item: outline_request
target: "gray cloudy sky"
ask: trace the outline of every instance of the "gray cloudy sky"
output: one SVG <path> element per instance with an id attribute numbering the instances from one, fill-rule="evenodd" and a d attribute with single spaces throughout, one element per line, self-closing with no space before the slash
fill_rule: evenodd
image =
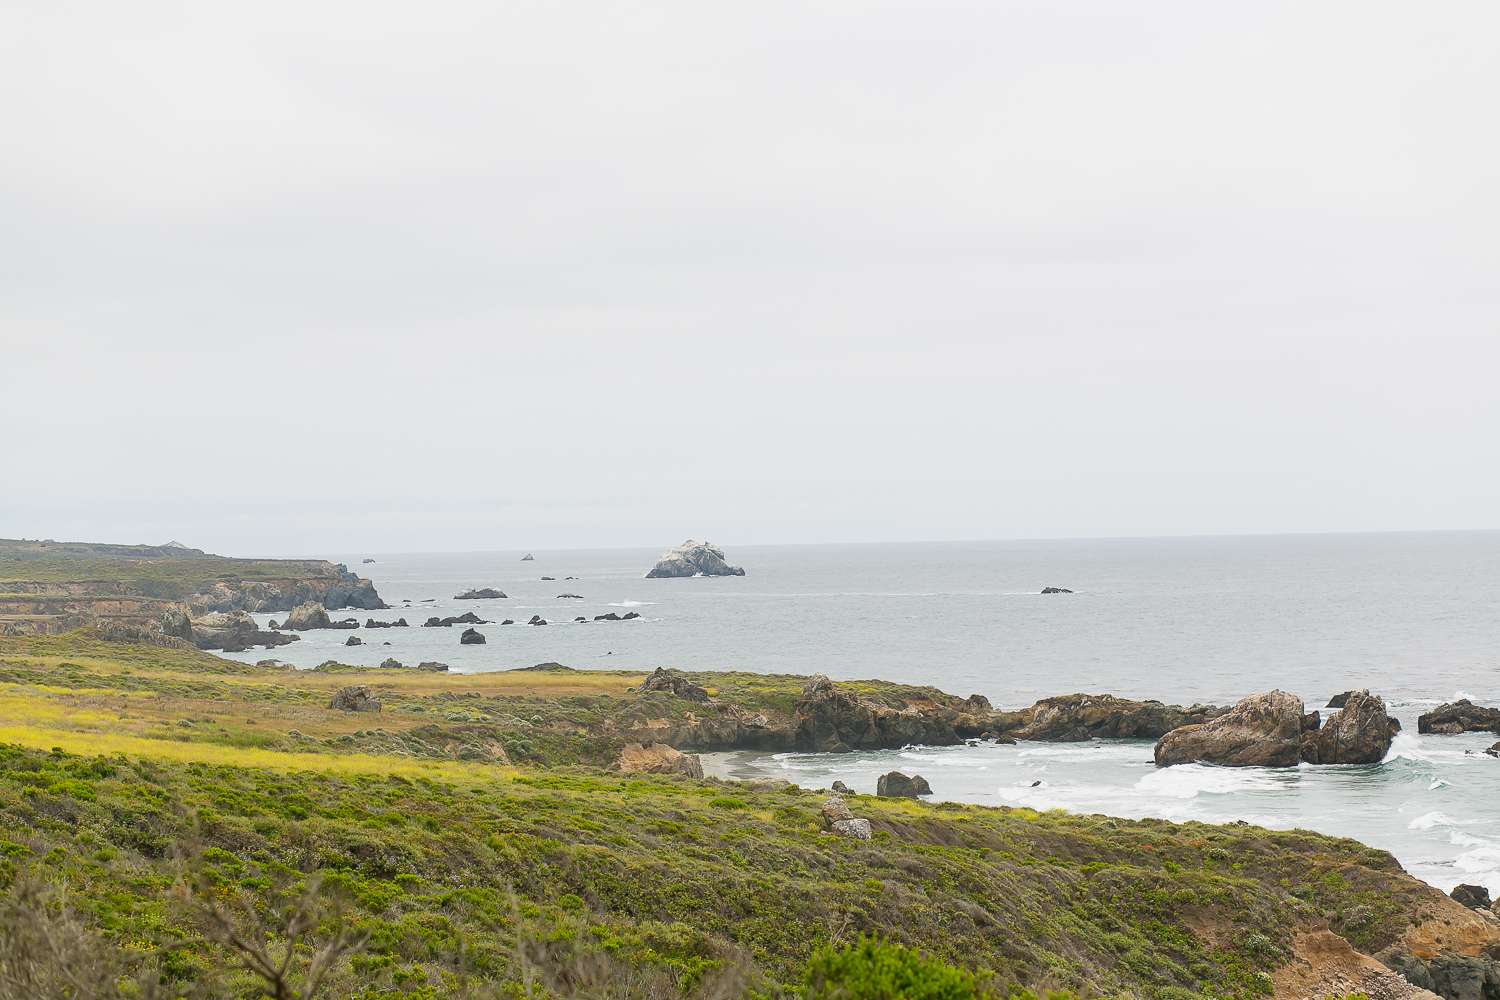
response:
<path id="1" fill-rule="evenodd" d="M 1500 6 L 1487 3 L 785 3 L 577 4 L 9 4 L 0 9 L 0 334 L 4 464 L 0 535 L 189 543 L 232 554 L 674 544 L 689 536 L 739 543 L 1500 527 L 1500 59 Z"/>

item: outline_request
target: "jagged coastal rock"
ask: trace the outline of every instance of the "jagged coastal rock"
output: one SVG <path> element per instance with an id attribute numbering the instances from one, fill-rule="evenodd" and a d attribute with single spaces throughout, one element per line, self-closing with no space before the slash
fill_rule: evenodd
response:
<path id="1" fill-rule="evenodd" d="M 508 596 L 502 591 L 488 587 L 479 589 L 470 589 L 454 596 L 454 600 L 500 599 L 504 599 Z"/>
<path id="2" fill-rule="evenodd" d="M 461 644 L 486 644 L 486 637 L 475 629 L 471 627 L 465 630 L 461 635 L 460 640 Z"/>
<path id="3" fill-rule="evenodd" d="M 329 705 L 330 710 L 338 710 L 360 712 L 381 712 L 382 704 L 366 685 L 346 686 L 336 692 Z"/>
<path id="4" fill-rule="evenodd" d="M 1040 700 L 1021 714 L 1029 714 L 1029 720 L 1007 731 L 1014 739 L 1061 742 L 1072 742 L 1095 738 L 1159 738 L 1176 729 L 1191 725 L 1199 725 L 1228 713 L 1228 707 L 1196 705 L 1186 708 L 1164 704 L 1158 701 L 1132 701 L 1108 695 L 1091 695 L 1080 693 Z"/>
<path id="5" fill-rule="evenodd" d="M 323 604 L 309 601 L 293 609 L 287 618 L 279 627 L 283 629 L 301 631 L 319 629 L 354 629 L 360 627 L 356 619 L 347 619 L 340 621 L 331 620 Z"/>
<path id="6" fill-rule="evenodd" d="M 931 794 L 931 788 L 926 779 L 919 775 L 907 776 L 898 771 L 893 771 L 878 777 L 877 782 L 877 797 L 902 797 L 915 798 L 919 796 Z"/>
<path id="7" fill-rule="evenodd" d="M 638 687 L 641 693 L 657 691 L 664 691 L 681 698 L 702 704 L 709 702 L 709 696 L 704 688 L 700 687 L 674 671 L 669 671 L 659 667 Z"/>
<path id="8" fill-rule="evenodd" d="M 682 544 L 666 551 L 659 559 L 654 568 L 646 574 L 646 579 L 704 576 L 745 576 L 743 567 L 728 564 L 722 550 L 710 543 L 698 543 L 690 539 Z"/>
<path id="9" fill-rule="evenodd" d="M 1473 731 L 1487 731 L 1500 733 L 1500 709 L 1474 705 L 1467 699 L 1460 699 L 1440 706 L 1432 712 L 1421 715 L 1418 720 L 1418 731 L 1422 734 L 1451 735 Z"/>
<path id="10" fill-rule="evenodd" d="M 1387 716 L 1383 699 L 1364 690 L 1345 693 L 1343 707 L 1320 726 L 1303 724 L 1301 759 L 1314 764 L 1364 764 L 1379 763 L 1388 752 L 1394 735 L 1399 729 L 1399 723 Z"/>
<path id="11" fill-rule="evenodd" d="M 196 619 L 188 619 L 185 630 L 180 622 L 181 612 L 172 613 L 170 622 L 163 616 L 163 632 L 170 628 L 174 630 L 168 633 L 192 642 L 198 649 L 237 652 L 257 646 L 272 648 L 299 640 L 298 636 L 287 636 L 274 632 L 260 630 L 250 615 L 242 611 L 224 613 L 214 611 Z"/>
<path id="12" fill-rule="evenodd" d="M 1367 764 L 1382 761 L 1400 724 L 1388 716 L 1382 699 L 1366 690 L 1348 692 L 1341 696 L 1343 707 L 1320 724 L 1319 712 L 1306 713 L 1300 698 L 1278 690 L 1242 699 L 1231 711 L 1207 722 L 1175 729 L 1161 737 L 1154 748 L 1157 766 L 1196 762 L 1228 766 L 1290 767 L 1300 760 L 1315 764 Z"/>
<path id="13" fill-rule="evenodd" d="M 640 743 L 628 743 L 623 746 L 617 766 L 621 772 L 642 772 L 656 774 L 682 774 L 695 778 L 702 778 L 704 774 L 700 757 L 696 754 L 685 754 L 666 744 L 648 741 Z"/>
<path id="14" fill-rule="evenodd" d="M 1253 766 L 1286 767 L 1295 766 L 1301 758 L 1301 736 L 1304 711 L 1301 699 L 1279 690 L 1243 698 L 1230 712 L 1200 725 L 1190 725 L 1168 732 L 1157 741 L 1154 754 L 1156 765 L 1161 766 L 1198 761 L 1229 766 Z"/>

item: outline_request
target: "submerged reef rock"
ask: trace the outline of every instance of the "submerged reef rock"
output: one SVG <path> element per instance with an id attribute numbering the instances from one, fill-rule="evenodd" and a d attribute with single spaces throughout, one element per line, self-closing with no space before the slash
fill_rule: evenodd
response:
<path id="1" fill-rule="evenodd" d="M 329 708 L 335 710 L 362 712 L 381 712 L 382 704 L 366 685 L 344 687 L 336 692 L 330 703 Z"/>
<path id="2" fill-rule="evenodd" d="M 647 741 L 642 743 L 628 743 L 623 746 L 616 768 L 623 772 L 642 772 L 656 774 L 682 774 L 695 778 L 702 778 L 704 774 L 700 757 L 696 754 L 685 754 L 666 744 Z"/>
<path id="3" fill-rule="evenodd" d="M 1301 735 L 1304 712 L 1301 699 L 1279 690 L 1244 698 L 1229 712 L 1200 725 L 1190 725 L 1171 731 L 1160 738 L 1155 746 L 1154 759 L 1158 767 L 1197 761 L 1228 766 L 1292 767 L 1301 759 Z"/>
<path id="4" fill-rule="evenodd" d="M 743 567 L 728 564 L 722 550 L 710 543 L 698 543 L 690 539 L 682 544 L 666 551 L 659 559 L 654 568 L 646 574 L 646 579 L 702 576 L 745 576 Z"/>
<path id="5" fill-rule="evenodd" d="M 1451 735 L 1474 731 L 1487 731 L 1500 733 L 1500 709 L 1474 705 L 1467 699 L 1461 699 L 1443 704 L 1433 711 L 1420 716 L 1418 720 L 1418 732 L 1422 734 Z"/>
<path id="6" fill-rule="evenodd" d="M 907 776 L 898 771 L 893 771 L 878 777 L 877 782 L 877 797 L 902 797 L 915 798 L 921 795 L 931 794 L 931 788 L 926 779 L 919 775 Z"/>
<path id="7" fill-rule="evenodd" d="M 1393 737 L 1400 726 L 1387 716 L 1383 699 L 1364 690 L 1348 693 L 1343 707 L 1320 726 L 1303 724 L 1301 759 L 1314 764 L 1367 764 L 1380 762 L 1389 750 Z"/>

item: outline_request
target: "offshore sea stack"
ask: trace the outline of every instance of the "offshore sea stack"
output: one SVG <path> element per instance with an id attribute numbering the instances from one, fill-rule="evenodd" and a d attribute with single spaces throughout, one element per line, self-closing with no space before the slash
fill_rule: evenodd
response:
<path id="1" fill-rule="evenodd" d="M 1388 716 L 1382 699 L 1366 690 L 1348 693 L 1343 708 L 1320 726 L 1318 713 L 1305 713 L 1302 700 L 1279 689 L 1241 699 L 1230 712 L 1200 725 L 1190 725 L 1169 732 L 1158 740 L 1154 753 L 1155 763 L 1162 767 L 1183 763 L 1198 762 L 1226 766 L 1291 767 L 1304 760 L 1316 764 L 1376 764 L 1386 755 L 1399 724 Z"/>
<path id="2" fill-rule="evenodd" d="M 1364 764 L 1379 763 L 1388 752 L 1394 735 L 1399 729 L 1399 723 L 1387 715 L 1382 698 L 1362 690 L 1346 694 L 1342 708 L 1328 719 L 1321 728 L 1302 734 L 1302 759 L 1313 764 Z"/>
<path id="3" fill-rule="evenodd" d="M 690 539 L 682 544 L 666 551 L 659 559 L 654 568 L 646 574 L 646 579 L 690 577 L 699 575 L 708 576 L 744 576 L 745 572 L 742 567 L 728 564 L 721 549 L 710 543 L 698 543 Z"/>
<path id="4" fill-rule="evenodd" d="M 1440 706 L 1432 712 L 1421 715 L 1418 720 L 1418 730 L 1420 734 L 1453 735 L 1473 731 L 1486 731 L 1500 733 L 1500 709 L 1474 705 L 1467 699 L 1459 699 Z"/>

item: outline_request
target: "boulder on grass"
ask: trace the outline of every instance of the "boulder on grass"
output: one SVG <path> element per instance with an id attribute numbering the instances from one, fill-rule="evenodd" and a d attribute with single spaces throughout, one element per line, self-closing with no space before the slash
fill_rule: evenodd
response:
<path id="1" fill-rule="evenodd" d="M 826 823 L 831 827 L 837 822 L 854 818 L 851 810 L 841 796 L 835 796 L 826 800 L 821 807 L 821 813 Z"/>
<path id="2" fill-rule="evenodd" d="M 335 710 L 362 712 L 381 712 L 382 704 L 366 685 L 344 687 L 336 692 L 331 701 L 329 708 Z"/>
<path id="3" fill-rule="evenodd" d="M 703 770 L 700 757 L 695 754 L 685 754 L 664 743 L 645 742 L 641 743 L 626 743 L 616 766 L 622 772 L 640 772 L 656 774 L 682 774 L 695 778 L 703 778 Z"/>
<path id="4" fill-rule="evenodd" d="M 869 842 L 872 838 L 872 832 L 869 820 L 861 817 L 836 821 L 832 826 L 833 831 L 839 836 Z"/>
<path id="5" fill-rule="evenodd" d="M 893 771 L 879 777 L 877 781 L 877 797 L 906 797 L 915 798 L 921 795 L 931 794 L 931 789 L 926 779 L 918 774 L 909 777 L 898 771 Z"/>

